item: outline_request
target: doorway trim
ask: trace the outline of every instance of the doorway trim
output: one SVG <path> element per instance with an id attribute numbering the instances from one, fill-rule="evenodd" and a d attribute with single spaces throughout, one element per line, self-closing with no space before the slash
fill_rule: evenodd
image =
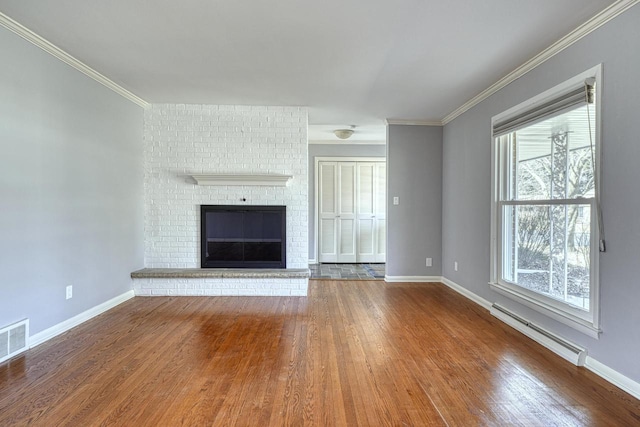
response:
<path id="1" fill-rule="evenodd" d="M 314 159 L 314 237 L 315 258 L 309 260 L 309 264 L 318 264 L 320 246 L 319 248 L 320 241 L 318 237 L 319 229 L 319 183 L 319 163 L 323 161 L 344 162 L 387 162 L 387 157 L 368 157 L 346 156 L 316 156 Z M 388 179 L 385 179 L 385 197 L 387 197 L 388 187 Z M 385 237 L 385 251 L 386 253 L 388 239 Z M 385 203 L 385 211 L 388 211 L 388 203 Z M 386 178 L 388 178 L 388 168 L 387 170 L 387 174 Z"/>

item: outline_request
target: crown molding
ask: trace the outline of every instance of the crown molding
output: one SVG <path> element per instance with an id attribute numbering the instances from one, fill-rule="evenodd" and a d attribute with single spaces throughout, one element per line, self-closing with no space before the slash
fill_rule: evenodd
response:
<path id="1" fill-rule="evenodd" d="M 543 63 L 563 50 L 640 2 L 640 0 L 619 0 L 614 3 L 538 54 L 450 113 L 441 120 L 420 120 L 388 119 L 384 120 L 387 125 L 408 125 L 441 126 L 445 125 L 498 91 Z M 144 108 L 149 107 L 149 103 L 111 80 L 27 28 L 0 12 L 0 25 L 4 27 L 108 88 L 134 103 Z"/>
<path id="2" fill-rule="evenodd" d="M 437 120 L 419 120 L 397 119 L 385 119 L 385 124 L 390 125 L 407 125 L 430 126 L 442 126 L 444 122 Z"/>
<path id="3" fill-rule="evenodd" d="M 134 103 L 144 108 L 148 108 L 150 104 L 144 100 L 93 69 L 50 42 L 22 25 L 11 18 L 0 12 L 0 26 L 4 27 L 70 66 Z"/>
<path id="4" fill-rule="evenodd" d="M 565 49 L 635 5 L 640 2 L 640 0 L 618 0 L 587 21 L 517 68 L 477 95 L 450 113 L 442 119 L 442 124 L 445 125 L 487 98 Z"/>

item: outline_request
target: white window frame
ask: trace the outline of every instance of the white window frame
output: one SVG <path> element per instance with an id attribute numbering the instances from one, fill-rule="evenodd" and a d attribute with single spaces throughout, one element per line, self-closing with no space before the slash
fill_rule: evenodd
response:
<path id="1" fill-rule="evenodd" d="M 596 201 L 592 199 L 577 199 L 575 203 L 591 205 L 591 240 L 590 293 L 589 310 L 585 311 L 553 298 L 532 291 L 502 279 L 502 206 L 506 202 L 500 202 L 502 187 L 505 180 L 500 177 L 506 165 L 500 164 L 507 156 L 500 152 L 500 139 L 509 137 L 509 136 L 492 137 L 491 150 L 492 189 L 491 218 L 491 259 L 490 286 L 495 291 L 594 338 L 598 339 L 600 334 L 599 297 L 599 243 L 600 239 Z M 595 182 L 596 193 L 600 191 L 601 116 L 602 94 L 602 63 L 492 118 L 492 130 L 495 123 L 529 110 L 554 98 L 568 89 L 590 78 L 596 78 L 595 133 L 595 159 L 596 167 Z M 557 203 L 551 200 L 542 204 L 552 204 Z M 539 200 L 532 204 L 540 204 Z M 562 205 L 567 205 L 563 200 Z"/>

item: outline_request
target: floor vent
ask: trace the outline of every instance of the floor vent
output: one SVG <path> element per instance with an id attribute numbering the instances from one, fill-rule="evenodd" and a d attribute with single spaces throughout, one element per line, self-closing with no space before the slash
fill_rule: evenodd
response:
<path id="1" fill-rule="evenodd" d="M 26 319 L 0 329 L 0 363 L 24 351 L 28 348 L 29 326 L 29 321 Z"/>
<path id="2" fill-rule="evenodd" d="M 491 308 L 491 314 L 526 335 L 577 366 L 583 366 L 587 353 L 586 349 L 580 347 L 548 331 L 501 306 L 494 303 Z"/>

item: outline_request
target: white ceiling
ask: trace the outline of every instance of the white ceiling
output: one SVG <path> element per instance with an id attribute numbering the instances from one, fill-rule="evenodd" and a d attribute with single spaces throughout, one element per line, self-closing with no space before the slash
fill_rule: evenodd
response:
<path id="1" fill-rule="evenodd" d="M 439 121 L 449 113 L 609 5 L 614 0 L 461 0 L 457 1 L 411 0 L 183 0 L 179 1 L 159 0 L 0 0 L 0 11 L 7 15 L 148 102 L 309 106 L 309 124 L 329 126 L 312 128 L 314 132 L 326 132 L 341 125 L 356 125 L 362 129 L 383 129 L 384 119 Z"/>

